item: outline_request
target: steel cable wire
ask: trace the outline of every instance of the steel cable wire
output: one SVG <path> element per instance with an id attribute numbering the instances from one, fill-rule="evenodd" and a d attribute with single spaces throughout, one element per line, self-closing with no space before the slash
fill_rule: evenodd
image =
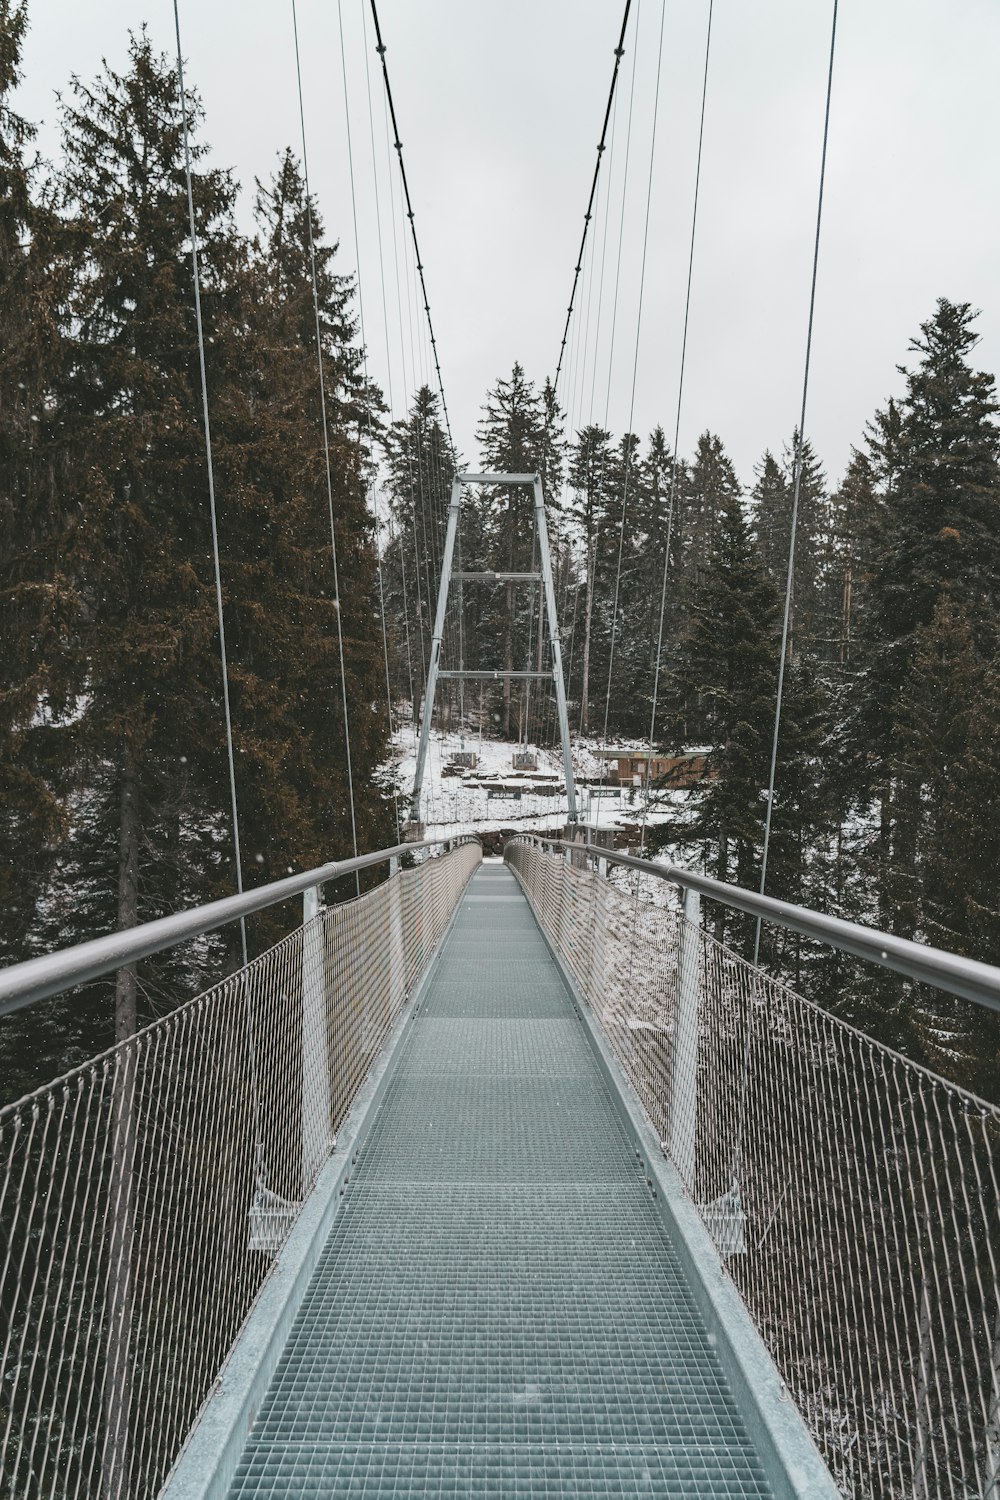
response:
<path id="1" fill-rule="evenodd" d="M 621 207 L 619 221 L 614 293 L 608 358 L 603 427 L 608 428 L 620 284 L 632 130 L 636 66 L 639 45 L 634 45 L 633 50 L 622 186 Z M 610 699 L 615 639 L 626 515 L 626 504 L 623 496 L 616 570 L 616 582 L 612 617 L 613 625 L 602 739 L 607 746 Z M 636 19 L 636 33 L 637 37 L 641 13 L 639 0 L 637 0 Z"/>
<path id="2" fill-rule="evenodd" d="M 658 70 L 651 137 L 650 153 L 638 295 L 638 300 L 629 411 L 625 435 L 625 443 L 632 437 L 645 284 L 654 168 L 656 125 L 659 101 L 659 74 Z M 627 447 L 623 453 L 624 469 L 622 508 L 618 544 L 607 684 L 603 730 L 605 744 L 607 738 L 617 632 L 621 574 L 629 492 L 629 482 L 632 470 L 631 447 Z M 662 57 L 663 14 L 664 5 L 661 9 L 661 28 L 660 53 Z M 615 307 L 618 299 L 618 274 L 616 274 Z M 629 122 L 629 141 L 631 137 L 631 103 L 630 99 Z M 623 188 L 622 225 L 624 221 L 625 197 Z M 609 359 L 608 390 L 610 394 L 611 371 Z M 619 243 L 619 271 L 621 255 L 621 243 Z M 631 81 L 634 87 L 634 67 Z M 639 15 L 637 5 L 637 29 Z"/>
<path id="3" fill-rule="evenodd" d="M 410 393 L 413 387 L 412 362 L 409 382 L 407 376 L 406 342 L 403 314 L 396 198 L 391 169 L 391 141 L 387 100 L 383 96 L 383 117 L 386 157 L 389 168 L 387 179 L 389 184 L 390 216 L 392 231 L 393 261 L 400 348 L 400 366 L 403 389 L 403 422 L 409 419 Z M 405 576 L 405 560 L 402 534 L 399 539 L 402 606 L 407 657 L 409 694 L 415 745 L 417 740 L 416 701 Z M 405 450 L 411 507 L 413 490 L 412 463 L 408 441 Z M 426 658 L 423 652 L 423 625 L 418 611 L 418 622 L 421 633 L 421 646 L 423 670 L 426 676 Z M 411 360 L 412 356 L 412 309 L 408 299 L 407 308 L 411 331 Z"/>
<path id="4" fill-rule="evenodd" d="M 838 0 L 833 0 L 820 167 L 811 270 L 809 304 L 804 359 L 802 391 L 795 466 L 780 650 L 764 825 L 759 892 L 765 894 L 772 823 L 777 761 L 793 592 L 796 532 L 801 485 L 804 437 L 814 321 L 823 208 L 838 17 Z M 733 1146 L 732 1177 L 735 1182 L 741 1170 L 742 1132 L 742 1127 L 736 1131 Z M 760 958 L 761 920 L 756 919 L 754 935 L 753 966 L 756 971 Z M 753 1014 L 749 1013 L 747 1019 L 748 1030 L 745 1041 L 745 1053 L 748 1059 L 753 1042 L 752 1031 Z M 747 1086 L 745 1076 L 739 1088 L 742 1096 Z"/>
<path id="5" fill-rule="evenodd" d="M 338 654 L 341 682 L 341 704 L 344 722 L 344 740 L 353 855 L 358 856 L 358 845 L 343 629 L 343 613 L 340 589 L 328 420 L 327 398 L 312 209 L 309 180 L 307 143 L 296 0 L 291 0 L 298 98 L 302 145 L 304 186 L 320 404 L 322 441 L 331 545 L 331 558 L 335 599 Z M 362 347 L 364 348 L 364 325 L 359 264 L 358 269 L 358 294 Z M 348 151 L 353 204 L 354 198 L 354 179 L 348 130 Z M 360 875 L 356 872 L 356 887 L 360 895 Z M 341 31 L 341 49 L 343 62 L 343 40 Z M 365 399 L 371 401 L 366 388 Z M 364 382 L 367 388 L 367 366 Z"/>
<path id="6" fill-rule="evenodd" d="M 682 334 L 679 368 L 667 527 L 662 575 L 657 642 L 651 710 L 646 781 L 646 792 L 643 809 L 641 841 L 644 845 L 650 798 L 650 778 L 662 661 L 663 635 L 673 529 L 680 463 L 678 452 L 685 376 L 698 211 L 700 191 L 711 43 L 714 0 L 709 0 L 695 175 Z"/>
<path id="7" fill-rule="evenodd" d="M 174 0 L 174 11 L 178 80 L 191 252 L 203 427 L 205 445 L 216 605 L 222 676 L 224 714 L 237 891 L 242 894 L 243 886 L 238 804 L 236 782 L 233 737 L 218 531 L 215 481 L 202 307 L 198 239 L 194 205 L 187 99 L 184 81 L 179 5 L 179 0 Z M 247 963 L 247 946 L 245 924 L 241 919 L 240 928 L 243 962 Z"/>
<path id="8" fill-rule="evenodd" d="M 376 146 L 365 16 L 365 11 L 362 5 L 362 22 L 364 35 L 365 77 L 371 150 L 379 260 L 379 271 L 386 354 L 386 371 L 390 424 L 393 420 L 395 411 L 393 395 L 392 364 L 381 211 L 378 184 L 378 155 Z M 382 635 L 388 723 L 390 747 L 394 742 L 394 732 L 383 570 L 383 552 L 378 516 L 377 487 L 378 476 L 374 456 L 374 442 L 369 408 L 369 443 L 373 468 L 371 498 L 375 527 L 380 614 Z M 401 838 L 398 789 L 394 780 L 393 785 L 393 799 L 397 841 Z M 389 185 L 391 197 L 391 177 Z"/>
<path id="9" fill-rule="evenodd" d="M 419 279 L 429 341 L 428 355 L 435 371 L 447 438 L 453 466 L 457 467 L 457 452 L 453 439 L 427 291 L 424 266 L 420 254 L 414 214 L 386 58 L 387 48 L 383 41 L 375 0 L 371 0 L 371 12 L 375 29 L 376 47 L 381 62 L 386 101 L 394 135 L 393 146 L 396 151 L 406 216 L 410 224 L 415 271 Z M 428 500 L 423 495 L 423 464 L 418 460 L 418 481 L 422 495 L 422 524 L 426 527 L 425 513 L 431 518 L 429 561 L 435 573 L 435 586 L 432 590 L 430 576 L 425 580 L 428 600 L 440 590 L 440 572 L 439 549 L 442 543 L 446 519 L 441 455 L 433 444 L 428 456 L 430 465 L 427 480 L 430 495 Z M 459 659 L 463 659 L 463 623 L 460 612 L 457 628 Z M 425 530 L 425 558 L 429 552 Z M 453 644 L 456 628 L 453 622 L 452 630 Z M 460 704 L 465 701 L 460 688 Z"/>
<path id="10" fill-rule="evenodd" d="M 760 885 L 761 895 L 765 891 L 772 820 L 780 726 L 793 591 L 796 534 L 801 487 L 808 391 L 813 335 L 831 107 L 838 13 L 838 0 L 833 0 L 821 156 L 811 274 L 801 400 L 796 451 L 780 655 L 766 807 Z M 759 957 L 761 928 L 759 920 L 755 928 L 754 959 L 755 966 Z"/>
<path id="11" fill-rule="evenodd" d="M 632 0 L 625 1 L 618 44 L 613 52 L 615 58 L 593 173 L 580 243 L 575 264 L 571 292 L 557 358 L 557 362 L 552 382 L 552 398 L 556 399 L 574 318 L 577 292 L 587 253 L 590 227 L 615 96 L 621 60 L 624 53 L 624 41 Z M 573 429 L 574 399 L 572 394 L 566 410 L 571 433 Z M 547 414 L 545 434 L 547 440 L 549 429 L 549 419 Z"/>

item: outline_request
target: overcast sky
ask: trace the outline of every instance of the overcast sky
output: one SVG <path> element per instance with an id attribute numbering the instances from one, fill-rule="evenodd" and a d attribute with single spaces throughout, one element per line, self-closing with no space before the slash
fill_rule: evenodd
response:
<path id="1" fill-rule="evenodd" d="M 537 383 L 554 371 L 620 23 L 622 5 L 588 0 L 380 0 L 379 8 L 454 435 L 467 460 L 476 461 L 475 428 L 486 389 L 518 359 Z M 940 295 L 981 307 L 979 366 L 1000 370 L 1000 87 L 1000 3 L 989 0 L 846 0 L 840 8 L 808 430 L 832 479 L 838 478 L 871 413 L 902 384 L 895 367 Z M 684 452 L 706 426 L 721 434 L 745 482 L 765 447 L 780 450 L 798 419 L 831 15 L 828 0 L 716 0 L 681 442 Z M 661 18 L 660 0 L 633 0 L 607 179 L 592 228 L 595 258 L 584 277 L 579 319 L 559 391 L 576 427 L 594 419 L 620 432 L 629 421 L 642 244 Z M 657 422 L 673 433 L 708 0 L 666 4 L 646 274 L 632 426 L 644 434 Z M 213 162 L 232 168 L 247 192 L 240 216 L 248 227 L 253 177 L 269 175 L 279 149 L 299 139 L 290 0 L 180 0 L 188 80 L 202 95 Z M 397 413 L 427 362 L 408 321 L 407 265 L 401 265 L 403 339 L 396 311 L 396 266 L 382 90 L 362 0 L 343 0 L 343 19 L 358 206 L 362 287 L 372 374 L 391 392 Z M 173 52 L 173 9 L 166 0 L 32 0 L 20 107 L 41 126 L 40 145 L 50 157 L 58 153 L 56 93 L 74 72 L 90 80 L 102 64 L 123 65 L 128 27 L 146 19 L 156 43 Z M 299 0 L 311 182 L 344 271 L 356 268 L 336 5 L 331 0 Z M 380 210 L 389 328 L 384 319 L 375 205 Z M 617 317 L 612 317 L 623 187 L 624 225 Z M 370 60 L 378 196 L 371 144 L 365 55 Z M 627 180 L 623 171 L 630 96 L 633 102 Z"/>

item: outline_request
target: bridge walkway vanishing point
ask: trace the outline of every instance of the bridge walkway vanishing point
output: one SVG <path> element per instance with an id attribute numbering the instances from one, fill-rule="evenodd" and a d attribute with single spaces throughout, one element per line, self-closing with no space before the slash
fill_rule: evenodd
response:
<path id="1" fill-rule="evenodd" d="M 377 1110 L 228 1493 L 235 1499 L 348 1495 L 759 1496 L 798 1491 L 779 1482 L 751 1436 L 760 1414 L 742 1414 L 720 1363 L 717 1337 L 698 1308 L 633 1130 L 517 881 L 505 866 L 488 862 L 475 874 L 393 1062 Z"/>

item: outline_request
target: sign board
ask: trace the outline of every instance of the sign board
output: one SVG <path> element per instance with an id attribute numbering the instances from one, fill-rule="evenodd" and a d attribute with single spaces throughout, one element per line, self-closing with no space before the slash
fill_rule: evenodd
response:
<path id="1" fill-rule="evenodd" d="M 522 798 L 522 790 L 497 789 L 487 788 L 487 799 L 500 800 L 520 801 Z"/>
<path id="2" fill-rule="evenodd" d="M 618 787 L 592 787 L 588 789 L 588 793 L 591 800 L 612 798 L 619 799 L 621 795 L 621 789 Z"/>

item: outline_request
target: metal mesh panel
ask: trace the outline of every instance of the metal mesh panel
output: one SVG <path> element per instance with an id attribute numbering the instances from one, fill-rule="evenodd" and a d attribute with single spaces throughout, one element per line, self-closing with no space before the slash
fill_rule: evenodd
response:
<path id="1" fill-rule="evenodd" d="M 469 843 L 399 874 L 359 899 L 327 910 L 241 971 L 112 1050 L 0 1113 L 0 1349 L 2 1353 L 0 1497 L 11 1500 L 48 1496 L 133 1500 L 156 1494 L 332 1145 L 341 1123 L 412 987 L 424 971 L 482 851 Z"/>
<path id="2" fill-rule="evenodd" d="M 612 890 L 606 880 L 527 843 L 508 844 L 507 855 L 553 944 L 569 966 L 694 1198 L 701 1215 L 844 1495 L 861 1499 L 1000 1498 L 1000 1188 L 1000 1112 L 893 1053 L 767 977 L 679 915 Z M 589 931 L 580 920 L 585 909 L 596 915 Z"/>

